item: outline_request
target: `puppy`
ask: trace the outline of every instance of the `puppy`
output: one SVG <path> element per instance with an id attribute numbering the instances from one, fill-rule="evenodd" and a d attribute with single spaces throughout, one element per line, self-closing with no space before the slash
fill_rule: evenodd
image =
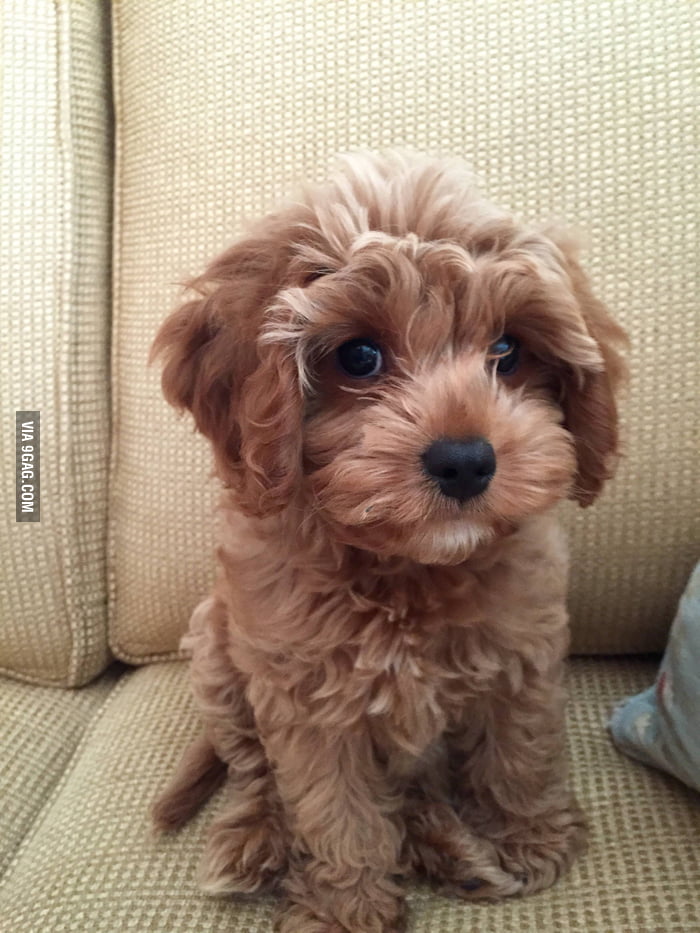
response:
<path id="1" fill-rule="evenodd" d="M 478 194 L 469 173 L 457 163 L 391 153 L 348 157 L 335 177 L 267 216 L 192 283 L 193 297 L 165 320 L 152 351 L 164 360 L 162 387 L 169 403 L 191 412 L 198 429 L 209 440 L 222 484 L 219 574 L 214 593 L 196 608 L 184 644 L 192 651 L 192 684 L 204 728 L 153 811 L 157 827 L 176 828 L 226 779 L 227 797 L 208 834 L 200 882 L 211 893 L 254 892 L 266 883 L 281 882 L 286 898 L 277 923 L 282 933 L 387 933 L 404 928 L 401 877 L 414 872 L 467 899 L 532 893 L 552 884 L 584 846 L 584 819 L 567 786 L 562 671 L 568 643 L 565 546 L 550 512 L 566 496 L 588 506 L 613 472 L 618 444 L 615 392 L 623 374 L 623 333 L 593 294 L 566 238 L 522 226 Z"/>

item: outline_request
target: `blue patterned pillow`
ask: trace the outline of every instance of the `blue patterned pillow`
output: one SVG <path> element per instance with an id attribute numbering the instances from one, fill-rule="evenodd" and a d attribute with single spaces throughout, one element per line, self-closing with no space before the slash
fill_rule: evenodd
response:
<path id="1" fill-rule="evenodd" d="M 683 594 L 671 630 L 667 647 L 654 685 L 643 692 L 624 701 L 615 709 L 609 724 L 613 740 L 620 749 L 636 759 L 667 771 L 700 792 L 700 563 L 698 563 Z"/>

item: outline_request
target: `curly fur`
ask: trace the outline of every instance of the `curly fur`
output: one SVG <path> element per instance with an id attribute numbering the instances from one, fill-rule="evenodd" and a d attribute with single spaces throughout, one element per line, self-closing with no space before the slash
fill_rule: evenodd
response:
<path id="1" fill-rule="evenodd" d="M 556 231 L 527 228 L 481 197 L 460 163 L 387 153 L 349 156 L 334 177 L 267 216 L 192 283 L 193 295 L 161 327 L 153 351 L 164 360 L 163 390 L 170 403 L 193 414 L 198 429 L 209 439 L 222 483 L 219 575 L 214 593 L 195 610 L 184 644 L 192 650 L 192 682 L 204 729 L 153 812 L 157 826 L 170 829 L 184 822 L 225 776 L 229 795 L 210 830 L 199 876 L 211 893 L 250 892 L 279 881 L 286 895 L 277 926 L 284 933 L 388 933 L 404 927 L 401 876 L 416 872 L 466 899 L 531 893 L 552 884 L 584 846 L 584 820 L 568 788 L 565 762 L 563 664 L 568 644 L 565 547 L 550 511 L 567 495 L 587 506 L 612 474 L 618 451 L 615 393 L 624 371 L 617 348 L 624 335 L 591 292 L 570 242 Z M 421 467 L 420 455 L 437 437 L 487 437 L 496 454 L 496 474 L 484 493 L 463 503 L 442 495 Z M 375 339 L 384 349 L 386 372 L 364 381 L 345 375 L 333 361 L 336 347 L 357 336 Z M 498 375 L 487 350 L 504 332 L 516 335 L 523 348 L 520 368 L 513 376 Z"/>

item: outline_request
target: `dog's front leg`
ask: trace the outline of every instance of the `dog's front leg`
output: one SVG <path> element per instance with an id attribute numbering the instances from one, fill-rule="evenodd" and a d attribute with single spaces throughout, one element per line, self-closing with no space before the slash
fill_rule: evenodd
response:
<path id="1" fill-rule="evenodd" d="M 584 817 L 567 785 L 564 721 L 565 693 L 561 685 L 561 668 L 557 663 L 548 672 L 524 667 L 522 681 L 517 689 L 509 689 L 505 682 L 471 711 L 472 722 L 460 735 L 452 735 L 453 755 L 458 764 L 458 794 L 462 797 L 461 814 L 465 822 L 497 848 L 504 869 L 523 880 L 522 893 L 527 894 L 548 887 L 569 868 L 575 857 L 585 846 L 586 831 Z M 477 887 L 472 896 L 480 895 Z"/>
<path id="2" fill-rule="evenodd" d="M 395 933 L 403 928 L 402 890 L 391 876 L 397 873 L 402 839 L 401 823 L 397 815 L 400 801 L 388 789 L 372 750 L 370 735 L 360 724 L 325 726 L 308 723 L 271 727 L 259 716 L 258 721 L 294 838 L 288 874 L 284 884 L 288 900 L 277 922 L 280 933 Z"/>

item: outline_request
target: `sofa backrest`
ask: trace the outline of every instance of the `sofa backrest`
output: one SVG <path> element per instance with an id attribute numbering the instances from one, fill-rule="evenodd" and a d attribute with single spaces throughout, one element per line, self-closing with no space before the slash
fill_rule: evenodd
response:
<path id="1" fill-rule="evenodd" d="M 106 629 L 106 534 L 109 443 L 109 354 L 112 146 L 107 9 L 101 3 L 9 0 L 1 6 L 0 156 L 0 397 L 3 407 L 0 453 L 3 510 L 0 525 L 0 671 L 43 684 L 78 685 L 94 677 L 109 660 Z M 15 521 L 15 411 L 40 411 L 40 522 Z"/>
<path id="2" fill-rule="evenodd" d="M 699 185 L 692 133 L 692 91 L 699 72 L 685 0 L 657 0 L 643 4 L 569 0 L 416 4 L 336 3 L 271 0 L 249 3 L 122 0 L 114 9 L 118 138 L 114 429 L 117 448 L 111 498 L 111 641 L 116 654 L 132 662 L 174 653 L 191 609 L 211 584 L 214 571 L 212 513 L 216 492 L 206 443 L 160 399 L 159 370 L 144 365 L 156 328 L 178 299 L 180 284 L 235 238 L 245 218 L 254 218 L 300 179 L 323 177 L 336 151 L 396 146 L 461 155 L 474 165 L 491 197 L 532 220 L 559 219 L 581 227 L 587 237 L 586 262 L 598 292 L 630 331 L 632 384 L 624 410 L 626 455 L 616 480 L 592 510 L 566 510 L 573 546 L 572 599 L 575 650 L 587 653 L 660 650 L 692 557 L 698 489 L 691 457 L 695 426 L 688 416 L 698 382 L 691 335 L 697 322 L 696 239 L 690 220 Z"/>
<path id="3" fill-rule="evenodd" d="M 111 443 L 108 404 L 110 98 L 104 5 L 87 2 L 3 4 L 3 159 L 3 187 L 1 388 L 6 415 L 0 449 L 5 510 L 0 543 L 5 568 L 0 589 L 0 668 L 44 683 L 81 684 L 108 663 L 104 607 L 109 594 L 109 642 L 115 655 L 135 663 L 174 656 L 190 611 L 214 580 L 214 482 L 206 443 L 161 400 L 158 369 L 145 364 L 158 324 L 177 302 L 181 284 L 238 235 L 245 220 L 256 217 L 303 179 L 323 177 L 338 151 L 397 146 L 463 157 L 474 166 L 488 195 L 530 220 L 558 220 L 581 229 L 588 242 L 585 257 L 595 288 L 630 332 L 632 381 L 624 412 L 626 458 L 602 499 L 589 511 L 563 510 L 571 532 L 574 650 L 584 653 L 660 650 L 698 540 L 696 420 L 698 378 L 693 337 L 697 330 L 697 113 L 693 103 L 700 65 L 693 51 L 693 7 L 682 0 L 650 0 L 646 3 L 571 0 L 405 4 L 279 0 L 232 4 L 222 0 L 120 0 L 112 9 L 116 142 L 112 346 Z M 17 408 L 42 410 L 42 522 L 37 525 L 14 522 L 14 412 Z"/>

